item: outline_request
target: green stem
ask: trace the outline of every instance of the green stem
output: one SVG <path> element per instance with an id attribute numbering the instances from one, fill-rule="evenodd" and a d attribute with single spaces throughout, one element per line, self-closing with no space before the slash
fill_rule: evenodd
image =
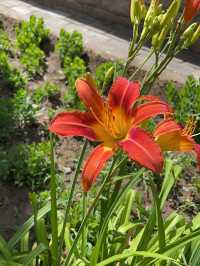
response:
<path id="1" fill-rule="evenodd" d="M 154 51 L 152 50 L 142 63 L 130 77 L 129 80 L 133 80 L 134 79 L 136 74 L 141 70 L 146 63 L 151 57 L 153 55 Z"/>
<path id="2" fill-rule="evenodd" d="M 86 252 L 84 251 L 86 251 L 87 241 L 87 222 L 83 229 L 82 236 L 82 256 L 84 257 Z M 82 214 L 83 218 L 84 218 L 86 214 L 87 198 L 87 193 L 85 192 L 83 192 L 83 216 Z"/>
<path id="3" fill-rule="evenodd" d="M 51 180 L 50 185 L 51 203 L 51 221 L 52 239 L 52 244 L 51 248 L 52 258 L 52 266 L 57 266 L 58 258 L 58 233 L 57 214 L 57 203 L 56 192 L 57 186 L 55 170 L 54 151 L 53 135 L 50 133 L 51 154 L 50 158 L 51 160 Z"/>
<path id="4" fill-rule="evenodd" d="M 164 224 L 162 216 L 162 213 L 160 207 L 160 200 L 158 196 L 159 194 L 157 190 L 156 185 L 155 186 L 154 182 L 151 177 L 149 177 L 150 185 L 154 202 L 154 203 L 156 209 L 158 229 L 159 248 L 160 249 L 162 250 L 165 246 L 165 231 Z"/>
<path id="5" fill-rule="evenodd" d="M 102 193 L 104 190 L 110 177 L 115 164 L 117 156 L 113 159 L 113 162 L 110 168 L 109 172 L 104 180 L 102 185 L 95 198 L 93 202 L 87 212 L 80 226 L 78 231 L 71 248 L 65 261 L 63 265 L 65 266 L 69 265 L 71 258 L 72 255 L 79 239 L 83 231 L 84 227 L 88 220 L 92 211 L 96 206 Z"/>
<path id="6" fill-rule="evenodd" d="M 82 149 L 80 157 L 78 162 L 74 176 L 73 182 L 71 188 L 69 197 L 66 208 L 65 213 L 64 220 L 61 233 L 60 235 L 59 252 L 59 261 L 61 258 L 62 250 L 64 241 L 64 237 L 67 223 L 68 222 L 69 214 L 69 210 L 71 206 L 72 202 L 72 199 L 74 194 L 75 188 L 77 181 L 80 170 L 83 160 L 84 155 L 87 147 L 88 142 L 86 139 Z"/>

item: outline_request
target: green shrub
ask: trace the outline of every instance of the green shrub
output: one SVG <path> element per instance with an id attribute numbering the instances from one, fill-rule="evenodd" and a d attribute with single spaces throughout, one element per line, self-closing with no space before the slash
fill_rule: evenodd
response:
<path id="1" fill-rule="evenodd" d="M 103 63 L 98 66 L 97 67 L 95 73 L 96 81 L 98 88 L 102 89 L 104 85 L 104 93 L 109 88 L 113 81 L 116 77 L 122 75 L 123 73 L 124 66 L 122 62 L 121 61 L 111 62 L 113 61 L 110 61 Z M 111 69 L 112 67 L 113 69 L 113 70 L 108 80 L 105 81 L 106 73 Z M 105 85 L 104 81 L 105 82 L 107 83 Z"/>
<path id="2" fill-rule="evenodd" d="M 33 95 L 33 100 L 36 104 L 40 104 L 46 100 L 49 99 L 51 100 L 52 99 L 58 95 L 60 94 L 60 92 L 59 87 L 55 84 L 48 81 L 41 86 L 37 87 Z"/>
<path id="3" fill-rule="evenodd" d="M 20 144 L 12 147 L 6 151 L 0 150 L 0 179 L 7 182 L 13 182 L 19 186 L 30 186 L 33 190 L 39 188 L 43 187 L 48 179 L 50 174 L 50 161 L 49 157 L 50 151 L 50 146 L 48 142 L 41 142 L 43 143 L 24 144 Z"/>
<path id="4" fill-rule="evenodd" d="M 86 66 L 84 60 L 78 57 L 78 56 L 73 59 L 72 59 L 69 57 L 65 57 L 64 62 L 64 72 L 66 76 L 68 85 L 68 89 L 65 99 L 69 105 L 74 107 L 81 108 L 82 105 L 76 92 L 75 83 L 77 79 L 78 78 L 82 76 L 86 73 Z"/>
<path id="5" fill-rule="evenodd" d="M 26 48 L 20 58 L 20 61 L 27 71 L 30 77 L 34 77 L 37 75 L 42 75 L 44 71 L 45 63 L 44 58 L 45 60 L 45 55 L 43 50 L 42 50 L 34 44 L 30 44 L 30 46 Z"/>
<path id="6" fill-rule="evenodd" d="M 10 51 L 12 47 L 11 42 L 7 34 L 4 30 L 0 28 L 0 51 L 8 52 Z"/>
<path id="7" fill-rule="evenodd" d="M 75 56 L 81 57 L 81 56 L 83 52 L 83 39 L 82 34 L 76 31 L 71 32 L 73 33 L 67 32 L 63 29 L 61 29 L 60 32 L 59 38 L 56 43 L 56 50 L 58 51 L 60 58 L 61 62 L 63 63 L 66 56 L 72 58 L 77 57 Z"/>
<path id="8" fill-rule="evenodd" d="M 33 15 L 31 15 L 29 21 L 22 21 L 22 23 L 18 26 L 16 28 L 16 36 L 17 44 L 18 48 L 22 51 L 25 51 L 29 46 L 35 44 L 33 45 L 39 46 L 45 41 L 49 38 L 49 30 L 44 28 L 44 22 L 42 18 L 37 18 Z"/>
<path id="9" fill-rule="evenodd" d="M 200 125 L 200 80 L 196 80 L 191 76 L 189 76 L 187 80 L 185 85 L 181 88 L 177 89 L 175 84 L 171 83 L 168 84 L 166 88 L 166 96 L 168 101 L 172 106 L 173 107 L 176 119 L 181 123 L 185 124 L 188 121 L 189 117 L 190 119 L 193 115 L 198 121 L 197 129 Z M 199 135 L 196 139 L 200 140 Z"/>
<path id="10" fill-rule="evenodd" d="M 23 88 L 25 87 L 26 83 L 26 79 L 17 69 L 12 67 L 8 60 L 8 57 L 6 53 L 4 52 L 0 52 L 0 74 L 4 80 L 8 82 L 9 86 L 14 89 Z"/>
<path id="11" fill-rule="evenodd" d="M 10 138 L 12 138 L 13 134 L 16 134 L 18 129 L 25 129 L 23 128 L 29 125 L 33 125 L 35 122 L 35 116 L 36 110 L 30 97 L 25 89 L 19 89 L 13 96 L 13 98 L 1 98 L 0 101 L 0 129 L 1 127 L 0 134 L 0 140 L 2 143 Z"/>
<path id="12" fill-rule="evenodd" d="M 14 96 L 11 100 L 13 107 L 14 117 L 16 122 L 15 125 L 18 128 L 23 128 L 28 125 L 34 124 L 35 122 L 35 118 L 36 108 L 34 108 L 33 102 L 31 97 L 25 89 L 19 89 L 14 95 Z"/>

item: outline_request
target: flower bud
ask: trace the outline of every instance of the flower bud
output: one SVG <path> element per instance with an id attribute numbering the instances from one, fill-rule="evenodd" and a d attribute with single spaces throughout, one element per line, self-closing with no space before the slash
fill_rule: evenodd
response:
<path id="1" fill-rule="evenodd" d="M 182 35 L 180 40 L 182 44 L 183 47 L 186 48 L 190 46 L 191 46 L 191 41 L 197 28 L 198 23 L 197 25 L 197 23 L 194 23 L 192 24 L 186 29 Z"/>
<path id="2" fill-rule="evenodd" d="M 154 19 L 161 13 L 161 6 L 159 4 L 159 0 L 152 0 L 149 8 L 146 15 L 144 23 L 143 30 L 141 34 L 141 39 L 145 38 L 148 32 L 151 32 L 152 28 L 157 28 L 158 26 L 158 21 Z M 153 32 L 155 32 L 154 29 Z"/>
<path id="3" fill-rule="evenodd" d="M 114 70 L 115 72 L 115 67 L 113 66 L 109 68 L 105 75 L 105 82 L 110 82 L 111 80 L 112 78 L 113 80 Z"/>
<path id="4" fill-rule="evenodd" d="M 137 24 L 139 24 L 142 19 L 145 18 L 146 14 L 146 7 L 144 1 L 145 0 L 132 0 L 131 2 L 130 13 L 130 17 L 132 25 Z"/>
<path id="5" fill-rule="evenodd" d="M 180 6 L 181 1 L 179 0 L 174 0 L 169 7 L 165 15 L 163 15 L 163 18 L 161 22 L 161 27 L 162 27 L 169 23 L 175 19 L 178 13 Z"/>
<path id="6" fill-rule="evenodd" d="M 198 26 L 192 37 L 191 41 L 191 45 L 195 43 L 200 37 L 200 25 L 198 25 Z"/>
<path id="7" fill-rule="evenodd" d="M 162 46 L 167 34 L 168 34 L 169 29 L 169 25 L 167 25 L 163 28 L 162 28 L 161 32 L 158 33 L 153 36 L 152 41 L 152 45 L 156 51 L 159 51 Z"/>

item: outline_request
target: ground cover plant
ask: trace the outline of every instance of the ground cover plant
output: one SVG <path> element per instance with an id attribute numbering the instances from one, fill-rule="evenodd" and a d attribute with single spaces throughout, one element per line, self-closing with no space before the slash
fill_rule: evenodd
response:
<path id="1" fill-rule="evenodd" d="M 0 177 L 2 182 L 9 182 L 19 186 L 28 186 L 30 191 L 29 198 L 33 215 L 7 240 L 0 234 L 0 265 L 63 266 L 93 266 L 116 265 L 129 266 L 156 265 L 160 266 L 185 265 L 197 266 L 200 262 L 199 252 L 200 244 L 200 209 L 187 189 L 188 209 L 195 205 L 195 211 L 184 212 L 176 205 L 180 198 L 178 194 L 183 192 L 194 176 L 199 176 L 200 156 L 199 131 L 198 127 L 199 105 L 190 103 L 199 97 L 199 81 L 189 77 L 185 85 L 179 90 L 171 83 L 161 89 L 165 90 L 167 101 L 149 93 L 158 77 L 177 53 L 191 46 L 200 36 L 199 24 L 191 22 L 200 7 L 199 1 L 186 1 L 183 13 L 179 16 L 180 0 L 173 0 L 167 9 L 161 6 L 158 0 L 152 0 L 148 8 L 142 0 L 132 0 L 130 11 L 133 34 L 126 62 L 105 62 L 91 70 L 89 62 L 85 60 L 82 35 L 76 31 L 71 33 L 62 28 L 52 53 L 46 53 L 44 47 L 45 42 L 50 40 L 49 30 L 44 28 L 43 20 L 32 15 L 28 22 L 22 22 L 16 29 L 16 47 L 2 49 L 0 56 L 1 73 L 0 125 L 1 129 L 0 154 Z M 152 44 L 149 54 L 142 64 L 133 70 L 130 65 L 143 45 L 150 40 Z M 154 56 L 155 61 L 150 70 L 137 81 L 134 80 L 145 63 Z M 42 63 L 47 62 L 47 66 L 54 66 L 51 60 L 57 56 L 54 73 L 58 79 L 53 81 L 52 72 Z M 73 161 L 69 146 L 76 142 L 78 158 Z M 71 162 L 70 167 L 66 167 L 66 157 Z M 64 137 L 77 137 L 68 142 Z M 192 177 L 188 180 L 188 164 Z M 198 184 L 192 186 L 193 193 Z"/>

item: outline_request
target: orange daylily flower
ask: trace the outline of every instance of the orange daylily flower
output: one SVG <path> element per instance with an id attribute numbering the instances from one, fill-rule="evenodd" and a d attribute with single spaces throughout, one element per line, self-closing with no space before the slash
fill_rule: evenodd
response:
<path id="1" fill-rule="evenodd" d="M 139 127 L 141 123 L 152 117 L 162 114 L 165 115 L 171 113 L 171 109 L 167 104 L 156 97 L 150 96 L 146 96 L 140 97 L 140 86 L 139 82 L 129 82 L 126 78 L 120 77 L 113 83 L 106 100 L 101 97 L 90 75 L 76 81 L 76 86 L 78 94 L 88 110 L 87 112 L 64 112 L 57 115 L 50 124 L 49 130 L 58 135 L 66 137 L 71 136 L 82 136 L 87 138 L 92 141 L 101 142 L 91 153 L 85 163 L 82 175 L 82 183 L 84 191 L 88 191 L 108 159 L 120 148 L 126 152 L 130 158 L 147 168 L 157 173 L 161 172 L 163 165 L 163 159 L 159 145 L 154 141 L 152 136 Z M 146 100 L 145 103 L 135 106 L 134 105 L 138 99 Z"/>
<path id="2" fill-rule="evenodd" d="M 200 9 L 200 0 L 186 0 L 185 4 L 184 15 L 184 20 L 186 23 L 190 22 L 193 18 L 194 17 L 195 17 Z"/>
<path id="3" fill-rule="evenodd" d="M 172 151 L 189 152 L 193 151 L 196 152 L 199 169 L 200 167 L 200 144 L 197 144 L 193 138 L 192 135 L 195 129 L 195 122 L 193 121 L 189 121 L 189 123 L 184 128 L 179 124 L 178 124 L 173 120 L 171 118 L 160 123 L 157 127 L 154 132 L 154 137 L 156 141 L 160 146 L 163 151 Z"/>

